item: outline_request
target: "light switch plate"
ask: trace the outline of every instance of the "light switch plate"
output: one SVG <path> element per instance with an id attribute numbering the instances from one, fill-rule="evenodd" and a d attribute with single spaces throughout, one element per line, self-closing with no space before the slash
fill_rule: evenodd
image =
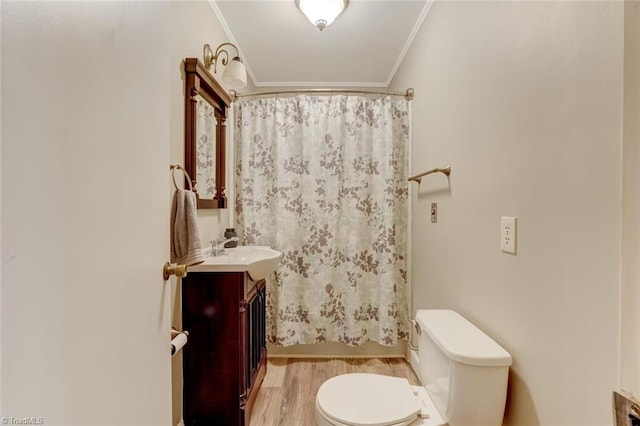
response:
<path id="1" fill-rule="evenodd" d="M 501 217 L 501 251 L 514 254 L 516 253 L 517 233 L 517 217 Z"/>

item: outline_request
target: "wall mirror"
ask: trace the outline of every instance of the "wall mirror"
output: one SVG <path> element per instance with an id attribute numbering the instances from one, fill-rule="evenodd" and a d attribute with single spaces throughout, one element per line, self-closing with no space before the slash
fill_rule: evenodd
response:
<path id="1" fill-rule="evenodd" d="M 225 208 L 227 204 L 225 190 L 225 146 L 227 110 L 231 102 L 231 98 L 224 89 L 197 58 L 186 58 L 184 62 L 185 80 L 185 168 L 192 180 L 192 185 L 196 194 L 197 208 Z"/>

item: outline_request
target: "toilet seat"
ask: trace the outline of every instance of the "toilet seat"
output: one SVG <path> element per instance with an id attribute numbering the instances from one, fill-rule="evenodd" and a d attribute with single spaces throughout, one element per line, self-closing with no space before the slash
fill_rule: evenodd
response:
<path id="1" fill-rule="evenodd" d="M 412 387 L 406 379 L 375 374 L 353 373 L 334 377 L 323 383 L 317 393 L 316 400 L 316 410 L 328 423 L 339 426 L 402 426 L 411 424 L 420 417 L 421 409 L 420 401 L 414 394 Z"/>

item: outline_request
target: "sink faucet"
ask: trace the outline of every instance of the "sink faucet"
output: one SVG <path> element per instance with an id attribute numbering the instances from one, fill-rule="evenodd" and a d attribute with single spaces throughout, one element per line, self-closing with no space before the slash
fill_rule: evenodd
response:
<path id="1" fill-rule="evenodd" d="M 226 243 L 234 241 L 236 242 L 239 240 L 238 237 L 232 237 L 227 239 L 223 238 L 218 239 L 210 241 L 211 245 L 211 256 L 219 256 L 223 255 L 225 251 L 225 247 L 224 247 Z"/>

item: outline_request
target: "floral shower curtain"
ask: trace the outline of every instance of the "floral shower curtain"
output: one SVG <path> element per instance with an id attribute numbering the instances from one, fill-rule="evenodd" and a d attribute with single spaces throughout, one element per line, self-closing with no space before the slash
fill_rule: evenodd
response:
<path id="1" fill-rule="evenodd" d="M 201 96 L 197 96 L 197 100 L 196 109 L 197 113 L 196 126 L 196 150 L 197 154 L 196 163 L 196 190 L 201 198 L 207 200 L 212 200 L 216 194 L 215 169 L 215 160 L 216 150 L 215 131 L 217 124 L 214 107 Z"/>
<path id="2" fill-rule="evenodd" d="M 385 97 L 375 99 L 352 95 L 335 95 L 321 96 L 301 95 L 296 97 L 245 100 L 235 102 L 236 132 L 236 226 L 246 245 L 269 245 L 283 253 L 281 264 L 267 284 L 267 340 L 278 345 L 341 342 L 351 346 L 358 346 L 372 340 L 389 346 L 408 338 L 408 312 L 406 299 L 408 202 L 407 155 L 410 134 L 408 100 Z"/>

